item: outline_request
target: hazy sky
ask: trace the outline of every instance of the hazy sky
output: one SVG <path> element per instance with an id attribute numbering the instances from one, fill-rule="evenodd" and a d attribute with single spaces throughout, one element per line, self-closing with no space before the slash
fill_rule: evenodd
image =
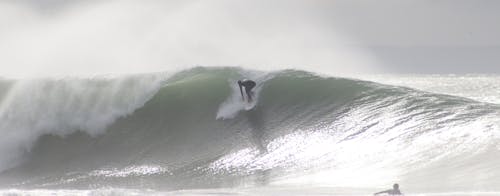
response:
<path id="1" fill-rule="evenodd" d="M 66 75 L 141 72 L 149 72 L 180 69 L 195 65 L 214 66 L 242 66 L 259 69 L 295 68 L 328 73 L 371 72 L 425 73 L 500 73 L 500 0 L 367 0 L 239 1 L 224 0 L 156 1 L 38 0 L 0 0 L 0 65 L 4 76 L 27 76 L 43 74 Z"/>

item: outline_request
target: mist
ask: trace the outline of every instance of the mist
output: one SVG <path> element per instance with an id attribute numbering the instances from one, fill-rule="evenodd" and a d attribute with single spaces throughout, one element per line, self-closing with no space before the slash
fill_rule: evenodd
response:
<path id="1" fill-rule="evenodd" d="M 25 77 L 55 75 L 90 75 L 174 71 L 195 66 L 240 66 L 253 69 L 268 70 L 293 68 L 332 74 L 350 73 L 380 69 L 371 53 L 356 45 L 356 40 L 334 29 L 316 13 L 318 4 L 313 6 L 305 1 L 275 1 L 271 2 L 257 1 L 238 2 L 222 0 L 218 1 L 185 1 L 179 2 L 167 1 L 77 1 L 69 3 L 65 1 L 8 1 L 0 3 L 0 45 L 2 77 Z"/>
<path id="2" fill-rule="evenodd" d="M 257 70 L 299 69 L 331 75 L 342 75 L 356 73 L 500 73 L 500 26 L 496 24 L 500 16 L 497 11 L 500 7 L 497 1 L 483 0 L 472 3 L 464 0 L 422 1 L 413 0 L 403 1 L 317 0 L 309 1 L 254 1 L 236 2 L 227 0 L 205 1 L 192 0 L 184 1 L 118 1 L 10 0 L 0 1 L 0 64 L 2 77 L 26 77 L 54 75 L 88 75 L 175 71 L 196 66 L 237 66 Z"/>

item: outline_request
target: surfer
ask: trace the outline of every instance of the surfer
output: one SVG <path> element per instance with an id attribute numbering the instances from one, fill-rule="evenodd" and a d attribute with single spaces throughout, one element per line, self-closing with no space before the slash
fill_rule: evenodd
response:
<path id="1" fill-rule="evenodd" d="M 242 80 L 238 80 L 238 84 L 240 89 L 240 91 L 243 101 L 244 99 L 244 94 L 243 96 L 242 86 L 245 87 L 245 91 L 247 95 L 249 104 L 252 100 L 251 94 L 252 94 L 251 90 L 256 86 L 256 83 L 254 81 L 246 79 Z"/>
<path id="2" fill-rule="evenodd" d="M 397 183 L 393 185 L 393 189 L 391 189 L 375 193 L 373 194 L 376 195 L 382 194 L 384 193 L 390 195 L 403 195 L 400 190 L 399 187 L 399 186 Z"/>

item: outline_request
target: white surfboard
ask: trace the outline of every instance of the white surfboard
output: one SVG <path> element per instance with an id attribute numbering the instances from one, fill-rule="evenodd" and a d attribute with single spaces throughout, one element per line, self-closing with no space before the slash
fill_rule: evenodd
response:
<path id="1" fill-rule="evenodd" d="M 244 104 L 245 111 L 246 109 L 247 111 L 250 110 L 255 107 L 257 101 L 255 100 L 254 100 L 250 102 L 245 101 Z"/>

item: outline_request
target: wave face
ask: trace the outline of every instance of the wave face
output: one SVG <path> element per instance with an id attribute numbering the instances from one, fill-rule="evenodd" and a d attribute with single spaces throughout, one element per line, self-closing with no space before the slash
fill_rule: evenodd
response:
<path id="1" fill-rule="evenodd" d="M 37 188 L 92 189 L 109 187 L 139 189 L 175 190 L 180 189 L 272 185 L 315 185 L 368 188 L 399 182 L 408 190 L 421 191 L 500 191 L 500 176 L 498 152 L 500 106 L 459 97 L 432 93 L 352 79 L 324 77 L 301 71 L 289 70 L 266 73 L 233 68 L 207 68 L 200 67 L 172 74 L 149 74 L 108 78 L 76 79 L 43 79 L 20 81 L 1 80 L 0 85 L 0 132 L 4 135 L 0 139 L 0 183 L 5 188 Z M 236 81 L 242 78 L 254 78 L 258 84 L 255 90 L 256 102 L 252 107 L 242 103 Z"/>

